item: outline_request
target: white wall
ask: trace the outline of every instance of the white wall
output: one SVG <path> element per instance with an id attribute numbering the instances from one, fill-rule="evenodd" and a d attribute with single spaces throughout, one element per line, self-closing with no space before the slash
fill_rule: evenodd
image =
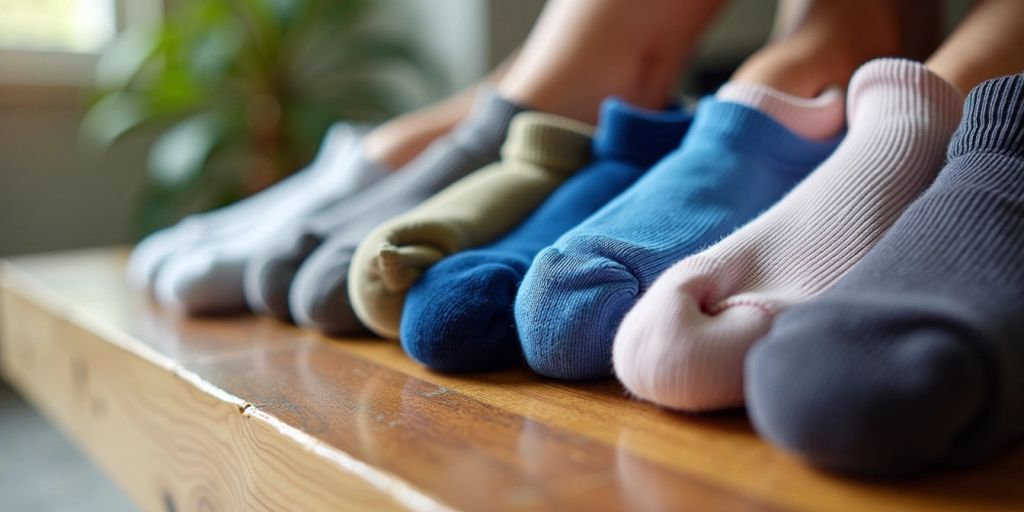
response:
<path id="1" fill-rule="evenodd" d="M 397 14 L 406 20 L 417 43 L 434 55 L 444 69 L 451 87 L 457 89 L 469 85 L 506 57 L 525 37 L 544 4 L 544 0 L 397 0 L 397 8 L 403 12 Z"/>
<path id="2" fill-rule="evenodd" d="M 81 90 L 73 88 L 19 88 L 0 86 L 0 255 L 81 246 L 120 243 L 132 237 L 131 220 L 142 186 L 144 154 L 138 140 L 124 145 L 108 158 L 84 155 L 76 149 L 76 133 L 82 105 Z"/>
<path id="3" fill-rule="evenodd" d="M 479 0 L 397 0 L 398 9 L 405 11 L 397 14 L 403 17 L 419 45 L 433 55 L 443 67 L 451 86 L 457 88 L 467 85 L 483 73 L 487 66 L 487 47 L 481 43 L 485 38 L 486 27 L 481 24 L 486 15 L 486 3 Z"/>

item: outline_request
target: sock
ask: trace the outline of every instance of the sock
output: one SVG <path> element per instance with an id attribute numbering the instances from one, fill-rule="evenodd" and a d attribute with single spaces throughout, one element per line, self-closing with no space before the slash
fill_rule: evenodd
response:
<path id="1" fill-rule="evenodd" d="M 127 274 L 129 283 L 137 289 L 152 290 L 160 267 L 176 252 L 181 253 L 198 244 L 234 235 L 266 222 L 267 212 L 289 207 L 296 197 L 303 197 L 316 190 L 338 189 L 341 193 L 362 187 L 381 176 L 379 166 L 354 162 L 365 128 L 343 123 L 335 123 L 327 132 L 317 155 L 307 168 L 294 174 L 264 191 L 231 205 L 210 212 L 189 216 L 177 224 L 149 235 L 134 248 L 128 261 Z M 339 172 L 338 167 L 344 168 L 347 172 Z"/>
<path id="2" fill-rule="evenodd" d="M 630 185 L 658 160 L 678 145 L 690 122 L 690 115 L 679 109 L 657 112 L 637 109 L 615 98 L 609 98 L 603 103 L 598 128 L 593 141 L 593 162 L 570 178 L 515 230 L 488 246 L 455 254 L 432 266 L 408 292 L 401 320 L 400 339 L 407 354 L 428 367 L 446 371 L 486 371 L 517 365 L 522 359 L 518 336 L 515 330 L 512 306 L 517 288 L 535 254 L 594 212 Z"/>
<path id="3" fill-rule="evenodd" d="M 809 299 L 828 288 L 872 247 L 906 206 L 930 183 L 941 166 L 944 149 L 960 117 L 961 96 L 952 86 L 917 63 L 894 59 L 878 59 L 863 66 L 854 74 L 849 91 L 849 133 L 836 152 L 802 183 L 765 214 L 712 247 L 682 261 L 663 274 L 625 319 L 614 343 L 615 374 L 634 395 L 666 407 L 695 411 L 733 407 L 743 405 L 742 368 L 746 351 L 755 340 L 766 333 L 775 314 L 789 306 Z"/>
<path id="4" fill-rule="evenodd" d="M 628 309 L 667 266 L 723 237 L 777 200 L 830 153 L 836 141 L 818 142 L 799 138 L 757 108 L 709 98 L 700 103 L 692 126 L 679 148 L 667 156 L 629 189 L 536 256 L 517 295 L 514 311 L 525 357 L 532 369 L 546 376 L 565 379 L 585 379 L 611 376 L 611 350 L 614 333 Z"/>
<path id="5" fill-rule="evenodd" d="M 253 257 L 245 272 L 246 300 L 255 311 L 272 314 L 283 319 L 292 318 L 299 324 L 333 334 L 349 334 L 365 332 L 365 328 L 356 321 L 347 297 L 347 279 L 349 262 L 358 243 L 378 225 L 416 206 L 438 191 L 473 171 L 497 160 L 511 119 L 522 107 L 499 96 L 492 90 L 484 88 L 479 91 L 471 114 L 450 133 L 434 142 L 419 156 L 400 170 L 349 200 L 320 211 L 289 231 L 278 234 L 275 246 L 265 248 Z"/>
<path id="6" fill-rule="evenodd" d="M 316 209 L 352 196 L 383 177 L 387 173 L 377 165 L 363 158 L 359 146 L 354 146 L 336 162 L 326 161 L 322 164 L 331 174 L 326 180 L 311 180 L 310 186 L 292 188 L 279 196 L 281 200 L 260 205 L 262 211 L 257 217 L 255 205 L 253 209 L 254 222 L 240 224 L 220 231 L 215 235 L 172 253 L 160 267 L 153 286 L 153 295 L 162 305 L 194 314 L 224 314 L 244 311 L 246 306 L 242 292 L 242 273 L 249 256 L 260 248 L 275 245 L 275 234 L 282 228 L 303 218 Z"/>
<path id="7" fill-rule="evenodd" d="M 579 121 L 540 112 L 528 112 L 517 115 L 512 121 L 507 139 L 503 146 L 501 160 L 462 179 L 415 208 L 381 225 L 361 241 L 355 253 L 349 275 L 349 296 L 357 316 L 369 329 L 385 338 L 397 338 L 406 292 L 427 268 L 448 255 L 492 241 L 513 228 L 559 185 L 589 161 L 593 127 Z"/>
<path id="8" fill-rule="evenodd" d="M 821 298 L 782 314 L 768 335 L 756 344 L 746 364 L 746 388 L 752 420 L 762 436 L 818 465 L 836 470 L 873 475 L 906 475 L 934 465 L 963 465 L 1000 451 L 1024 436 L 1024 280 L 1024 152 L 1024 74 L 987 81 L 970 92 L 964 110 L 964 119 L 949 148 L 948 162 L 933 185 L 906 211 L 872 251 Z"/>
<path id="9" fill-rule="evenodd" d="M 764 112 L 795 134 L 806 139 L 825 140 L 834 138 L 842 132 L 843 124 L 840 120 L 844 117 L 843 91 L 837 87 L 828 88 L 815 98 L 803 98 L 790 95 L 768 86 L 750 83 L 728 82 L 721 87 L 715 95 L 718 100 L 743 104 Z"/>

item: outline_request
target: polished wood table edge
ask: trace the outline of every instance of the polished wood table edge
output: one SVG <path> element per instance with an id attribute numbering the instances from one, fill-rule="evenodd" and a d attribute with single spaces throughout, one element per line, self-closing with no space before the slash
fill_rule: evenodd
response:
<path id="1" fill-rule="evenodd" d="M 273 442 L 284 440 L 291 444 L 291 455 L 298 457 L 313 457 L 318 458 L 392 499 L 403 507 L 412 510 L 437 511 L 452 510 L 430 496 L 421 492 L 394 475 L 384 472 L 346 454 L 283 422 L 252 404 L 217 387 L 151 347 L 93 318 L 89 314 L 65 303 L 55 294 L 7 261 L 0 260 L 0 308 L 10 299 L 9 293 L 15 293 L 34 302 L 41 308 L 70 323 L 75 324 L 138 358 L 157 369 L 170 373 L 183 384 L 235 410 L 241 417 L 262 423 L 269 427 L 266 431 L 280 437 Z M 25 389 L 24 381 L 5 369 L 7 361 L 0 361 L 0 374 L 35 403 L 46 400 Z M 89 442 L 75 437 L 64 421 L 47 415 L 79 444 Z M 0 326 L 13 320 L 5 317 L 0 309 Z M 5 344 L 10 342 L 0 335 L 0 355 Z M 381 502 L 377 506 L 392 508 Z M 119 475 L 113 474 L 115 481 Z"/>
<path id="2" fill-rule="evenodd" d="M 538 378 L 520 370 L 476 375 L 451 375 L 431 371 L 406 358 L 397 343 L 379 340 L 331 339 L 266 318 L 180 319 L 164 311 L 136 304 L 119 311 L 94 310 L 92 303 L 127 301 L 140 298 L 121 290 L 96 300 L 81 292 L 84 284 L 122 280 L 125 249 L 102 248 L 15 258 L 0 264 L 0 335 L 0 368 L 34 403 L 48 400 L 45 385 L 18 372 L 5 338 L 33 338 L 10 335 L 18 326 L 55 323 L 53 316 L 172 378 L 176 386 L 194 391 L 181 400 L 214 400 L 219 408 L 262 427 L 242 434 L 285 445 L 289 456 L 312 460 L 350 476 L 370 497 L 374 509 L 485 508 L 487 498 L 463 499 L 447 484 L 443 493 L 425 470 L 406 471 L 399 455 L 364 450 L 353 437 L 367 434 L 385 450 L 394 442 L 407 449 L 419 443 L 417 428 L 398 424 L 405 438 L 373 437 L 373 430 L 404 419 L 393 414 L 429 412 L 423 421 L 461 432 L 460 415 L 471 411 L 486 418 L 473 427 L 498 429 L 490 437 L 470 430 L 472 452 L 458 453 L 460 443 L 436 437 L 415 460 L 458 465 L 468 455 L 467 476 L 478 468 L 521 485 L 536 484 L 549 505 L 577 505 L 588 485 L 604 481 L 620 488 L 590 496 L 592 508 L 622 508 L 623 484 L 596 472 L 604 465 L 637 488 L 626 490 L 632 498 L 649 492 L 656 497 L 638 507 L 657 509 L 684 503 L 695 509 L 892 510 L 1021 510 L 1024 500 L 1024 449 L 970 471 L 932 474 L 912 482 L 866 482 L 838 477 L 809 468 L 756 438 L 743 415 L 679 415 L 630 399 L 614 381 L 569 384 Z M 361 396 L 342 398 L 339 404 L 350 406 L 353 400 L 370 400 L 369 416 L 344 420 L 340 426 L 316 424 L 331 419 L 329 408 L 320 418 L 304 416 L 310 407 L 334 399 L 325 394 L 362 387 L 357 376 L 337 373 L 369 375 L 392 388 L 366 387 Z M 287 362 L 273 377 L 277 383 L 250 385 L 232 380 L 231 373 L 247 365 L 276 363 Z M 140 314 L 157 322 L 159 328 L 181 340 L 155 341 L 149 333 L 124 328 L 124 320 Z M 567 470 L 578 470 L 605 479 L 582 479 L 576 492 L 544 493 L 559 485 L 547 481 Z M 275 385 L 312 395 L 300 405 L 276 394 Z M 75 435 L 73 421 L 49 410 L 57 423 Z M 253 473 L 265 480 L 280 474 L 258 465 Z M 516 456 L 565 460 L 569 462 L 507 460 Z M 35 333 L 37 338 L 63 338 L 59 333 Z M 314 379 L 314 386 L 304 391 L 304 378 Z M 298 469 L 308 476 L 316 473 L 308 465 Z M 18 316 L 36 314 L 40 323 Z M 364 466 L 377 476 L 358 474 Z M 92 280 L 82 276 L 91 272 L 101 275 Z M 246 482 L 233 484 L 251 490 Z"/>

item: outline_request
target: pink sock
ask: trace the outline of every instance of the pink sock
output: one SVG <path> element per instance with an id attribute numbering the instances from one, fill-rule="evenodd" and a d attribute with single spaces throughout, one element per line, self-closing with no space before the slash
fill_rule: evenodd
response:
<path id="1" fill-rule="evenodd" d="M 723 85 L 716 94 L 717 99 L 750 106 L 768 115 L 794 133 L 808 139 L 817 140 L 826 140 L 837 136 L 843 127 L 844 105 L 842 89 L 835 87 L 828 88 L 815 98 L 805 98 L 794 96 L 765 85 L 730 81 Z"/>
<path id="2" fill-rule="evenodd" d="M 670 408 L 698 411 L 734 407 L 743 405 L 742 361 L 750 346 L 769 329 L 774 316 L 789 306 L 810 299 L 828 288 L 869 250 L 906 207 L 932 180 L 943 163 L 944 151 L 961 115 L 962 95 L 950 85 L 918 63 L 896 59 L 878 59 L 861 67 L 851 81 L 848 97 L 849 134 L 830 158 L 767 212 L 713 246 L 674 265 L 657 280 L 625 318 L 616 337 L 612 356 L 618 378 L 636 396 Z"/>

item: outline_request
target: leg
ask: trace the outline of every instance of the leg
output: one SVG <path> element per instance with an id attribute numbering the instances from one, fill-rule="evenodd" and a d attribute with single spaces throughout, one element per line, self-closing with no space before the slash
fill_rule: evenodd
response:
<path id="1" fill-rule="evenodd" d="M 363 151 L 367 158 L 391 170 L 397 170 L 414 158 L 434 140 L 447 132 L 467 115 L 471 107 L 476 89 L 475 85 L 441 101 L 399 116 L 377 127 L 367 135 L 363 142 Z"/>
<path id="2" fill-rule="evenodd" d="M 916 60 L 924 60 L 936 50 L 944 35 L 942 26 L 945 16 L 945 6 L 932 0 L 900 0 L 894 3 L 900 15 L 901 48 L 900 55 Z M 818 0 L 780 0 L 772 33 L 772 40 L 780 40 L 790 37 L 805 19 L 808 13 Z"/>
<path id="3" fill-rule="evenodd" d="M 473 99 L 478 90 L 478 86 L 473 86 L 440 101 L 398 117 L 383 124 L 368 134 L 363 143 L 363 151 L 368 159 L 379 163 L 389 169 L 398 170 L 425 149 L 434 140 L 449 131 L 468 114 L 473 104 Z M 483 80 L 484 83 L 493 84 L 502 78 L 516 58 L 518 52 L 514 52 Z"/>
<path id="4" fill-rule="evenodd" d="M 725 1 L 721 0 L 658 0 L 638 9 L 633 3 L 622 0 L 554 0 L 549 3 L 521 51 L 489 77 L 488 81 L 498 84 L 498 91 L 509 99 L 534 109 L 595 123 L 599 104 L 607 96 L 616 95 L 638 107 L 659 109 L 670 101 L 679 77 L 702 34 Z M 368 156 L 391 168 L 398 168 L 437 136 L 444 133 L 465 116 L 471 104 L 472 90 L 467 90 L 443 102 L 401 117 L 380 127 L 368 136 L 365 146 Z"/>
<path id="5" fill-rule="evenodd" d="M 851 2 L 843 0 L 818 0 L 796 7 L 790 2 L 782 2 L 780 16 L 793 17 L 797 20 L 794 28 L 788 23 L 780 23 L 775 29 L 789 33 L 785 38 L 773 41 L 750 57 L 733 75 L 733 81 L 766 85 L 790 94 L 805 97 L 814 97 L 830 86 L 840 86 L 844 88 L 857 67 L 871 58 L 899 53 L 900 46 L 901 5 L 906 1 L 869 0 L 861 2 Z"/>
<path id="6" fill-rule="evenodd" d="M 926 63 L 929 68 L 966 93 L 984 80 L 1020 72 L 1024 67 L 1024 32 L 1021 28 L 1021 23 L 1024 18 L 1024 2 L 1017 0 L 981 0 L 952 34 Z"/>
<path id="7" fill-rule="evenodd" d="M 670 100 L 680 74 L 705 29 L 723 4 L 723 0 L 656 0 L 644 3 L 642 7 L 628 0 L 558 0 L 549 3 L 516 60 L 498 86 L 500 92 L 511 99 L 536 109 L 593 123 L 597 117 L 599 104 L 606 96 L 615 95 L 636 106 L 653 109 L 663 108 Z"/>

